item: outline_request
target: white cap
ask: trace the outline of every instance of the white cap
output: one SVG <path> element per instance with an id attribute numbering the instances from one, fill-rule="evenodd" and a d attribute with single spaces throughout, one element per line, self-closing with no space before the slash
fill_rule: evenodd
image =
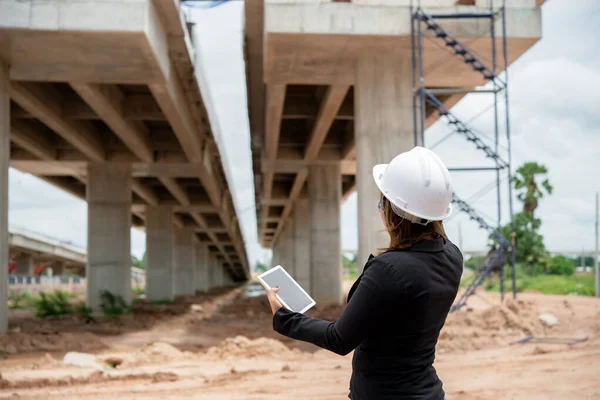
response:
<path id="1" fill-rule="evenodd" d="M 452 212 L 451 200 L 452 196 L 452 186 L 450 173 L 438 156 L 431 150 L 421 147 L 416 147 L 409 151 L 399 154 L 388 164 L 380 164 L 373 167 L 373 176 L 376 184 L 381 192 L 390 202 L 395 213 L 405 217 L 404 212 L 416 217 L 415 219 L 407 218 L 413 222 L 426 224 L 430 221 L 437 221 L 442 220 L 450 216 Z"/>

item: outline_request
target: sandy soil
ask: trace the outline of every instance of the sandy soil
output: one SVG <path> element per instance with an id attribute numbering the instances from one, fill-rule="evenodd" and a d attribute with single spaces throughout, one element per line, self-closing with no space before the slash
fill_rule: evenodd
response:
<path id="1" fill-rule="evenodd" d="M 13 315 L 10 322 L 11 333 L 0 337 L 0 398 L 53 399 L 232 399 L 345 399 L 347 394 L 351 356 L 340 357 L 307 344 L 291 341 L 272 331 L 270 314 L 264 297 L 246 298 L 241 287 L 179 301 L 171 306 L 138 305 L 133 314 L 116 319 L 87 323 L 78 316 L 40 321 L 21 311 Z M 502 306 L 497 295 L 487 293 L 472 298 L 467 309 L 451 315 L 440 337 L 436 367 L 443 381 L 449 399 L 473 400 L 478 399 L 600 399 L 600 303 L 597 299 L 572 296 L 549 296 L 533 293 L 521 294 L 517 301 L 507 300 Z M 587 341 L 576 345 L 531 343 L 510 345 L 514 341 L 529 335 L 540 337 L 589 337 Z M 100 367 L 79 367 L 67 365 L 62 361 L 66 351 L 81 351 L 95 354 Z M 315 316 L 334 320 L 341 311 L 339 306 L 310 311 Z M 560 324 L 551 328 L 543 326 L 537 316 L 548 311 L 559 318 Z"/>

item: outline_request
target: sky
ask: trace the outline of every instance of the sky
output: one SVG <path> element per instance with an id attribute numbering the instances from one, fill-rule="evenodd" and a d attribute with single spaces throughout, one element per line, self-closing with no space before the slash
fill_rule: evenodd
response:
<path id="1" fill-rule="evenodd" d="M 542 220 L 541 232 L 544 236 L 547 248 L 553 251 L 588 251 L 594 249 L 594 196 L 600 189 L 600 114 L 597 101 L 600 89 L 600 7 L 596 0 L 579 0 L 575 3 L 568 0 L 547 0 L 543 8 L 543 38 L 508 68 L 513 158 L 514 168 L 528 161 L 535 161 L 547 167 L 554 190 L 552 195 L 541 200 L 537 213 Z M 211 9 L 194 9 L 189 12 L 196 23 L 194 39 L 196 44 L 203 96 L 212 100 L 207 106 L 215 135 L 225 163 L 250 261 L 267 260 L 270 253 L 258 246 L 245 82 L 245 69 L 242 50 L 243 2 L 234 1 Z M 9 192 L 9 224 L 47 234 L 82 247 L 86 246 L 87 210 L 86 203 L 30 175 L 11 169 Z M 496 194 L 494 189 L 481 196 L 473 196 L 483 188 L 494 186 L 495 172 L 453 173 L 453 183 L 456 193 L 463 199 L 476 199 L 472 204 L 493 225 L 496 220 Z M 449 167 L 491 165 L 464 138 L 454 135 L 434 149 Z M 488 236 L 460 212 L 446 221 L 446 230 L 450 238 L 466 250 L 484 250 Z M 357 249 L 357 201 L 354 193 L 341 207 L 342 249 Z M 451 110 L 461 119 L 467 121 L 479 115 L 493 100 L 492 95 L 474 94 L 466 97 Z M 426 145 L 430 147 L 451 131 L 440 120 L 426 132 Z M 490 109 L 471 122 L 475 128 L 489 135 L 493 130 L 493 113 Z M 132 253 L 139 257 L 145 250 L 145 233 L 132 229 L 131 243 Z M 507 186 L 505 178 L 501 190 L 503 224 L 509 220 Z M 506 141 L 501 140 L 501 151 L 505 151 Z M 504 117 L 504 107 L 500 107 L 499 115 Z M 499 131 L 505 132 L 503 119 Z M 515 211 L 519 211 L 520 205 L 515 201 Z"/>

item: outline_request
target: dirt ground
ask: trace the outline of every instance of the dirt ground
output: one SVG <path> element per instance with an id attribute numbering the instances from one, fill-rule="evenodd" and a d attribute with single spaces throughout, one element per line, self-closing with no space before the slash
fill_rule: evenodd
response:
<path id="1" fill-rule="evenodd" d="M 0 336 L 0 398 L 49 399 L 224 399 L 346 399 L 352 356 L 340 357 L 304 343 L 290 341 L 272 331 L 270 314 L 264 296 L 247 298 L 242 287 L 182 300 L 172 305 L 137 305 L 133 313 L 116 319 L 89 323 L 75 316 L 39 321 L 24 311 L 15 312 L 10 319 L 11 334 Z M 450 316 L 440 338 L 435 366 L 442 380 L 449 400 L 502 399 L 600 399 L 600 301 L 594 298 L 571 296 L 548 296 L 535 293 L 526 293 L 501 305 L 499 295 L 484 293 L 471 298 L 467 308 Z M 586 342 L 574 345 L 530 343 L 510 345 L 514 341 L 529 335 L 542 338 L 589 338 Z M 62 359 L 67 351 L 93 353 L 97 364 L 82 367 L 65 364 Z M 334 320 L 341 311 L 341 306 L 311 310 L 313 316 Z M 560 324 L 551 328 L 545 327 L 537 316 L 548 312 L 557 317 Z"/>

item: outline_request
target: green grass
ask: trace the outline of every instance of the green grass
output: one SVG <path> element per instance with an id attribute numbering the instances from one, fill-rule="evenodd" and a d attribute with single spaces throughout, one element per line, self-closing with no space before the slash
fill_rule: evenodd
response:
<path id="1" fill-rule="evenodd" d="M 135 294 L 143 294 L 145 293 L 145 289 L 141 287 L 137 286 L 133 286 L 135 287 L 132 287 L 132 292 Z"/>
<path id="2" fill-rule="evenodd" d="M 575 294 L 591 296 L 594 294 L 594 277 L 590 275 L 582 276 L 541 275 L 534 276 L 522 276 L 517 278 L 517 288 L 518 292 L 529 291 L 538 291 L 545 294 L 563 295 L 570 294 Z M 489 280 L 486 285 L 486 291 L 499 291 L 499 281 L 497 275 L 494 280 Z M 505 279 L 505 288 L 509 290 L 511 283 L 510 278 Z"/>
<path id="3" fill-rule="evenodd" d="M 353 281 L 357 279 L 358 277 L 358 272 L 356 271 L 350 271 L 348 274 L 344 275 L 344 280 L 351 280 Z"/>
<path id="4" fill-rule="evenodd" d="M 9 297 L 9 309 L 20 309 L 33 308 L 38 298 L 38 297 L 28 292 L 24 292 L 19 294 L 11 294 Z"/>

